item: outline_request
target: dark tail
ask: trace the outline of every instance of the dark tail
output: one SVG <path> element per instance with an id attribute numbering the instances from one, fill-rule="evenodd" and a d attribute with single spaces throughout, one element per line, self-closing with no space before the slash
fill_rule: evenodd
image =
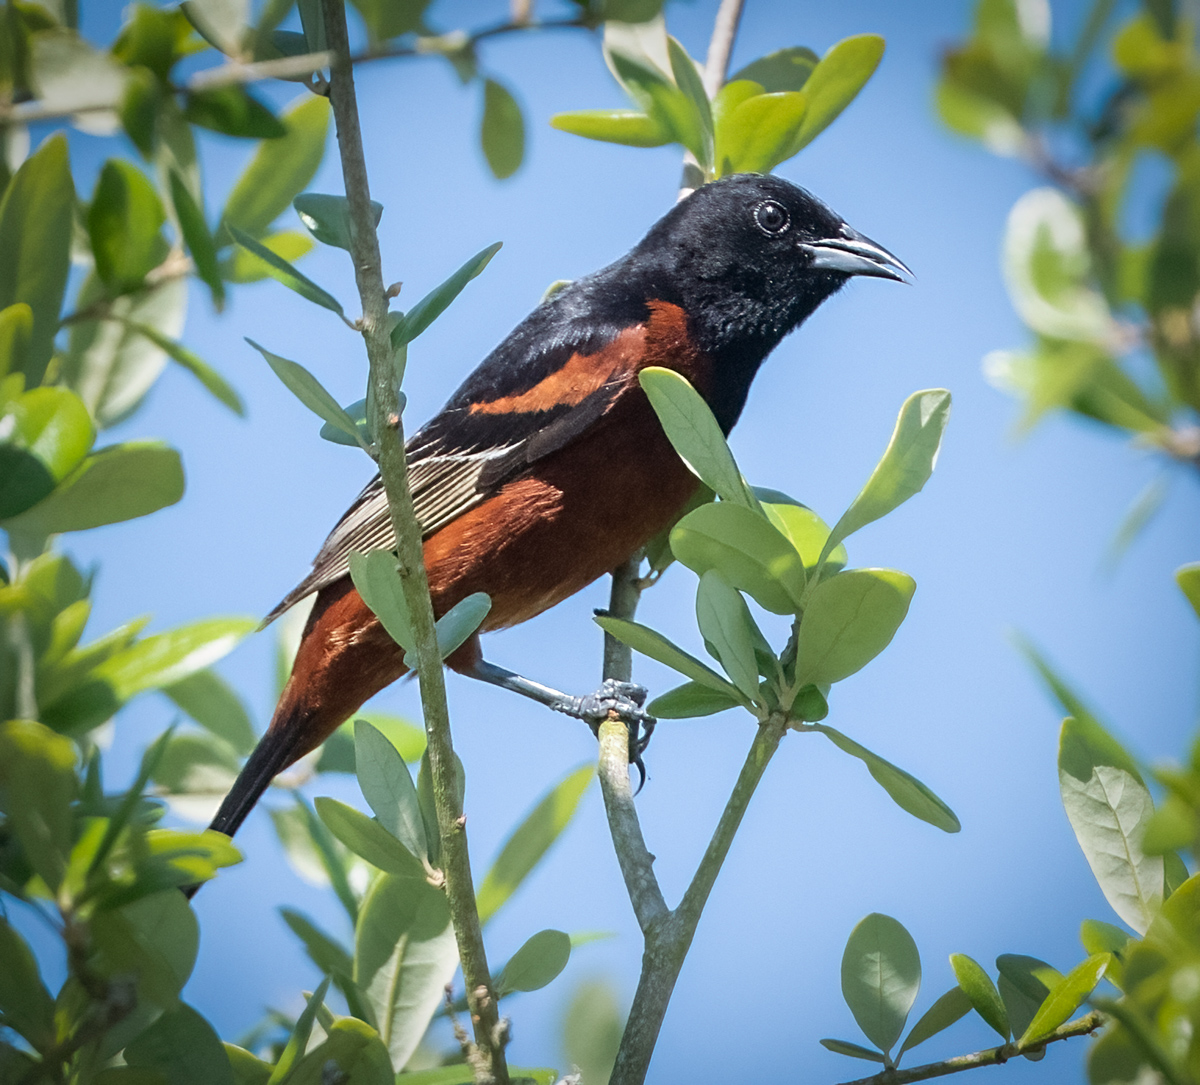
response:
<path id="1" fill-rule="evenodd" d="M 292 762 L 294 752 L 302 736 L 302 731 L 294 726 L 285 725 L 277 729 L 273 727 L 260 739 L 221 805 L 209 828 L 230 837 L 234 835 L 276 775 Z M 204 883 L 183 887 L 183 891 L 190 900 Z"/>

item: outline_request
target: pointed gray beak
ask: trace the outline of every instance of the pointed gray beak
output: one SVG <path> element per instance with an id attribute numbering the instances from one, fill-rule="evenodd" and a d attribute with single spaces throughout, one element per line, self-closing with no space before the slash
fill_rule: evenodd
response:
<path id="1" fill-rule="evenodd" d="M 841 272 L 848 275 L 883 277 L 903 282 L 910 282 L 915 278 L 910 270 L 895 256 L 878 244 L 846 225 L 838 237 L 802 244 L 801 250 L 811 255 L 811 267 Z"/>

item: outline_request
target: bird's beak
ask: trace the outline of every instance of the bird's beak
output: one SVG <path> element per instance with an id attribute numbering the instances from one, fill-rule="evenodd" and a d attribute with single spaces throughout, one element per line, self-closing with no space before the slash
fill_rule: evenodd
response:
<path id="1" fill-rule="evenodd" d="M 914 280 L 912 272 L 896 257 L 880 245 L 849 227 L 844 226 L 837 237 L 804 244 L 800 248 L 811 256 L 811 268 L 836 271 L 849 275 L 882 277 L 904 282 Z"/>

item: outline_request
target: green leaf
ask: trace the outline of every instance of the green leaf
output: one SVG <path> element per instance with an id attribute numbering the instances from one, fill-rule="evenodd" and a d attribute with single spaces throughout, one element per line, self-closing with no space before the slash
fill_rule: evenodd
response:
<path id="1" fill-rule="evenodd" d="M 734 707 L 741 706 L 739 698 L 715 690 L 696 682 L 690 681 L 654 699 L 647 707 L 647 712 L 657 718 L 673 719 L 692 718 L 710 715 Z"/>
<path id="2" fill-rule="evenodd" d="M 156 328 L 138 321 L 122 319 L 121 324 L 152 342 L 169 357 L 192 375 L 219 401 L 240 417 L 245 415 L 244 403 L 234 388 L 215 370 L 181 343 L 165 335 Z"/>
<path id="3" fill-rule="evenodd" d="M 417 783 L 418 797 L 429 850 L 430 861 L 435 865 L 440 861 L 441 847 L 441 839 L 428 749 L 426 748 L 421 757 Z M 465 793 L 465 771 L 460 758 L 455 754 L 455 775 L 457 803 L 461 809 Z"/>
<path id="4" fill-rule="evenodd" d="M 949 959 L 960 988 L 965 992 L 974 1008 L 988 1025 L 1006 1041 L 1010 1038 L 1011 1031 L 1007 1011 L 999 993 L 990 978 L 979 964 L 965 954 L 951 954 Z"/>
<path id="5" fill-rule="evenodd" d="M 394 745 L 384 734 L 366 720 L 359 719 L 354 722 L 355 757 L 356 772 L 364 795 L 382 827 L 395 838 L 415 857 L 422 859 L 428 855 L 428 846 L 417 794 L 409 769 Z"/>
<path id="6" fill-rule="evenodd" d="M 267 1085 L 273 1065 L 258 1058 L 245 1049 L 227 1042 L 223 1046 L 230 1063 L 235 1085 Z"/>
<path id="7" fill-rule="evenodd" d="M 862 490 L 834 527 L 822 552 L 823 558 L 838 544 L 852 533 L 889 513 L 921 490 L 932 474 L 950 409 L 951 397 L 948 391 L 935 389 L 913 393 L 902 407 L 888 447 Z"/>
<path id="8" fill-rule="evenodd" d="M 210 45 L 227 55 L 236 56 L 241 50 L 242 42 L 250 20 L 250 0 L 184 0 L 181 6 L 183 13 L 191 24 Z"/>
<path id="9" fill-rule="evenodd" d="M 15 172 L 0 201 L 0 250 L 5 256 L 0 262 L 0 310 L 19 302 L 29 305 L 34 319 L 24 369 L 27 387 L 39 385 L 51 356 L 68 275 L 75 197 L 65 136 L 60 134 L 49 137 Z"/>
<path id="10" fill-rule="evenodd" d="M 111 158 L 102 167 L 87 215 L 87 223 L 97 274 L 108 286 L 120 292 L 136 288 L 166 255 L 167 245 L 160 232 L 167 215 L 152 182 L 131 163 Z"/>
<path id="11" fill-rule="evenodd" d="M 219 801 L 229 791 L 236 779 L 240 766 L 236 752 L 223 740 L 209 733 L 190 731 L 173 737 L 164 750 L 153 776 L 154 782 L 170 796 L 202 796 L 205 801 L 200 804 L 200 816 L 193 820 L 207 821 L 215 810 L 208 800 Z M 189 808 L 176 806 L 176 811 L 187 817 Z"/>
<path id="12" fill-rule="evenodd" d="M 643 112 L 624 110 L 587 110 L 558 113 L 551 117 L 550 124 L 556 129 L 590 139 L 638 147 L 658 147 L 671 142 L 671 135 L 662 129 L 656 121 Z"/>
<path id="13" fill-rule="evenodd" d="M 639 371 L 639 382 L 649 399 L 669 440 L 690 470 L 724 500 L 758 511 L 760 505 L 742 477 L 722 432 L 708 405 L 683 376 L 669 369 L 652 366 Z"/>
<path id="14" fill-rule="evenodd" d="M 374 550 L 364 554 L 354 550 L 350 553 L 348 562 L 352 580 L 359 595 L 380 621 L 393 640 L 407 652 L 414 652 L 415 641 L 394 554 L 388 551 Z"/>
<path id="15" fill-rule="evenodd" d="M 403 1067 L 416 1049 L 442 999 L 445 986 L 451 979 L 459 961 L 446 895 L 420 878 L 378 877 L 366 895 L 357 929 L 353 978 L 374 1009 L 381 1037 L 387 1046 L 394 1067 Z"/>
<path id="16" fill-rule="evenodd" d="M 0 1020 L 27 1040 L 36 1050 L 44 1052 L 53 1047 L 56 1038 L 54 1001 L 41 979 L 36 959 L 27 943 L 5 918 L 0 917 Z"/>
<path id="17" fill-rule="evenodd" d="M 215 309 L 220 312 L 224 306 L 225 290 L 220 270 L 214 238 L 209 230 L 202 206 L 196 202 L 177 171 L 171 170 L 170 175 L 170 192 L 182 235 L 193 260 L 198 277 L 209 287 Z"/>
<path id="18" fill-rule="evenodd" d="M 348 978 L 353 970 L 351 953 L 330 936 L 321 931 L 314 923 L 301 913 L 286 907 L 280 907 L 280 914 L 288 926 L 304 945 L 309 957 L 324 974 L 340 974 Z"/>
<path id="19" fill-rule="evenodd" d="M 660 634 L 638 623 L 600 614 L 594 619 L 598 625 L 621 642 L 649 657 L 675 670 L 696 682 L 718 692 L 725 693 L 744 705 L 745 699 L 737 688 L 705 664 L 676 646 Z"/>
<path id="20" fill-rule="evenodd" d="M 528 939 L 508 961 L 495 981 L 497 996 L 502 997 L 513 992 L 531 992 L 545 987 L 559 975 L 568 963 L 571 952 L 571 937 L 562 931 L 548 929 L 539 932 Z"/>
<path id="21" fill-rule="evenodd" d="M 422 16 L 431 0 L 352 0 L 367 26 L 372 41 L 385 41 L 421 28 Z"/>
<path id="22" fill-rule="evenodd" d="M 709 571 L 702 575 L 697 591 L 696 610 L 698 625 L 703 637 L 738 689 L 752 702 L 759 698 L 759 677 L 755 654 L 755 642 L 762 639 L 744 600 L 716 571 Z"/>
<path id="23" fill-rule="evenodd" d="M 468 282 L 480 274 L 502 246 L 502 242 L 497 242 L 482 250 L 460 267 L 455 273 L 415 304 L 391 330 L 391 344 L 393 350 L 398 350 L 418 337 L 452 303 Z"/>
<path id="24" fill-rule="evenodd" d="M 1060 790 L 1065 808 L 1080 845 L 1105 896 L 1119 917 L 1141 935 L 1145 933 L 1161 906 L 1163 893 L 1163 857 L 1145 854 L 1142 844 L 1146 826 L 1154 810 L 1152 798 L 1131 758 L 1091 716 L 1068 717 L 1061 727 L 1058 759 Z"/>
<path id="25" fill-rule="evenodd" d="M 706 172 L 711 171 L 713 162 L 714 123 L 709 100 L 696 65 L 674 37 L 667 36 L 667 46 L 672 75 L 678 88 L 690 103 L 699 122 L 702 153 L 697 154 L 698 163 Z"/>
<path id="26" fill-rule="evenodd" d="M 36 536 L 83 530 L 144 516 L 177 502 L 182 496 L 185 487 L 179 453 L 155 441 L 140 441 L 110 446 L 91 455 L 49 496 L 22 514 L 6 521 L 4 526 L 8 531 Z"/>
<path id="27" fill-rule="evenodd" d="M 291 203 L 305 226 L 317 241 L 351 252 L 351 223 L 347 197 L 314 193 L 301 193 Z M 383 212 L 383 205 L 375 201 L 370 201 L 373 223 L 377 228 Z"/>
<path id="28" fill-rule="evenodd" d="M 879 913 L 872 913 L 859 922 L 849 936 L 842 960 L 841 981 L 843 995 L 862 1031 L 882 1052 L 888 1052 L 898 1039 L 920 988 L 921 972 L 919 954 L 911 936 L 897 920 Z"/>
<path id="29" fill-rule="evenodd" d="M 1111 959 L 1109 954 L 1103 953 L 1088 958 L 1069 972 L 1049 993 L 1033 1020 L 1018 1041 L 1018 1046 L 1024 1048 L 1043 1040 L 1067 1020 L 1091 993 L 1104 975 Z"/>
<path id="30" fill-rule="evenodd" d="M 235 226 L 230 224 L 226 227 L 236 243 L 267 266 L 269 275 L 308 300 L 345 318 L 344 310 L 340 302 L 322 288 L 303 275 L 285 259 Z"/>
<path id="31" fill-rule="evenodd" d="M 907 1051 L 917 1046 L 955 1023 L 972 1009 L 972 1002 L 960 986 L 955 986 L 940 996 L 915 1024 L 904 1040 L 897 1054 L 897 1059 Z"/>
<path id="32" fill-rule="evenodd" d="M 267 1085 L 282 1085 L 302 1058 L 307 1047 L 313 1024 L 322 1005 L 330 983 L 328 975 L 307 999 L 305 1007 L 298 1018 L 287 1043 L 272 1072 Z"/>
<path id="33" fill-rule="evenodd" d="M 751 95 L 733 108 L 723 113 L 718 131 L 717 158 L 718 171 L 721 176 L 742 172 L 768 173 L 794 153 L 793 149 L 809 109 L 809 102 L 804 94 L 796 92 Z"/>
<path id="34" fill-rule="evenodd" d="M 801 90 L 820 60 L 812 50 L 805 47 L 788 47 L 769 53 L 739 70 L 729 77 L 729 82 L 742 81 L 752 81 L 760 84 L 766 93 L 775 93 Z"/>
<path id="35" fill-rule="evenodd" d="M 248 338 L 247 342 L 261 353 L 275 374 L 302 404 L 323 420 L 353 438 L 357 443 L 360 439 L 357 428 L 350 417 L 310 371 L 299 364 L 274 354 Z"/>
<path id="36" fill-rule="evenodd" d="M 187 901 L 177 889 L 169 888 L 116 908 L 99 910 L 92 921 L 92 936 L 95 953 L 94 966 L 102 976 L 135 980 L 138 1000 L 166 1010 L 176 1009 L 181 992 L 191 974 L 197 959 L 200 935 L 198 922 Z"/>
<path id="37" fill-rule="evenodd" d="M 0 405 L 0 431 L 6 435 L 0 446 L 0 520 L 12 517 L 35 505 L 53 491 L 84 459 L 93 442 L 94 432 L 87 410 L 77 396 L 63 388 L 35 388 Z"/>
<path id="38" fill-rule="evenodd" d="M 714 569 L 733 587 L 748 593 L 765 609 L 777 614 L 793 614 L 799 610 L 805 585 L 804 565 L 794 546 L 773 524 L 743 505 L 721 502 L 702 505 L 682 518 L 670 532 L 671 549 L 676 559 L 700 575 Z"/>
<path id="39" fill-rule="evenodd" d="M 1112 924 L 1096 920 L 1086 919 L 1081 922 L 1080 940 L 1086 952 L 1091 956 L 1102 953 L 1122 954 L 1126 952 L 1132 936 L 1126 931 Z"/>
<path id="40" fill-rule="evenodd" d="M 459 601 L 436 622 L 436 631 L 439 650 L 443 660 L 449 656 L 474 635 L 491 610 L 491 599 L 486 593 L 476 592 Z"/>
<path id="41" fill-rule="evenodd" d="M 247 283 L 259 281 L 272 276 L 272 267 L 244 248 L 235 247 L 223 258 L 221 267 L 223 278 L 234 283 Z M 293 262 L 310 252 L 315 246 L 312 238 L 298 231 L 281 231 L 262 237 L 262 245 L 285 260 Z"/>
<path id="42" fill-rule="evenodd" d="M 825 1048 L 835 1053 L 870 1061 L 886 1064 L 886 1057 L 878 1051 L 871 1050 L 863 1046 L 852 1042 L 829 1038 L 823 1038 L 818 1041 Z"/>
<path id="43" fill-rule="evenodd" d="M 781 492 L 755 486 L 754 491 L 768 519 L 793 545 L 807 569 L 815 569 L 830 532 L 828 524 L 811 509 Z M 823 565 L 823 576 L 827 578 L 843 568 L 849 559 L 845 547 L 839 544 L 831 550 Z"/>
<path id="44" fill-rule="evenodd" d="M 319 432 L 321 438 L 335 444 L 351 447 L 359 447 L 372 441 L 366 407 L 368 402 L 363 397 L 343 409 L 356 427 L 359 439 L 355 440 L 341 430 L 329 423 L 324 423 Z M 406 398 L 403 392 L 397 393 L 399 410 L 402 414 L 406 404 Z"/>
<path id="45" fill-rule="evenodd" d="M 480 130 L 480 143 L 491 172 L 498 179 L 509 178 L 520 166 L 524 157 L 525 137 L 524 122 L 520 107 L 511 93 L 503 85 L 488 77 L 484 82 L 484 107 Z"/>
<path id="46" fill-rule="evenodd" d="M 1193 563 L 1179 567 L 1175 574 L 1177 583 L 1199 618 L 1200 616 L 1200 563 Z"/>
<path id="47" fill-rule="evenodd" d="M 222 87 L 187 92 L 183 113 L 184 118 L 190 123 L 230 136 L 258 139 L 277 139 L 286 135 L 288 129 L 268 108 L 241 86 L 231 85 Z"/>
<path id="48" fill-rule="evenodd" d="M 170 1085 L 234 1085 L 233 1073 L 223 1045 L 212 1027 L 198 1012 L 181 1002 L 174 1010 L 164 1014 L 124 1049 L 124 1060 L 130 1067 L 156 1069 Z"/>
<path id="49" fill-rule="evenodd" d="M 996 963 L 1000 974 L 998 989 L 1005 1006 L 1013 1035 L 1020 1036 L 1033 1019 L 1052 987 L 1062 979 L 1062 974 L 1041 959 L 1023 955 L 1003 954 L 998 957 Z"/>
<path id="50" fill-rule="evenodd" d="M 797 647 L 796 681 L 800 685 L 838 682 L 860 670 L 889 644 L 906 616 L 915 587 L 913 579 L 900 571 L 881 569 L 857 569 L 844 571 L 818 584 L 812 592 L 800 626 Z"/>
<path id="51" fill-rule="evenodd" d="M 327 98 L 307 94 L 300 102 L 283 114 L 282 119 L 288 133 L 282 137 L 262 143 L 230 194 L 221 216 L 222 226 L 234 225 L 252 237 L 261 238 L 274 221 L 311 182 L 322 159 L 327 139 L 330 112 Z"/>
<path id="52" fill-rule="evenodd" d="M 394 1085 L 395 1076 L 387 1050 L 374 1028 L 362 1021 L 348 1017 L 338 1019 L 329 1024 L 326 1039 L 306 1054 L 288 1079 L 288 1085 L 327 1085 L 331 1081 L 352 1085 Z"/>
<path id="53" fill-rule="evenodd" d="M 333 835 L 353 852 L 381 870 L 404 877 L 424 879 L 426 872 L 423 863 L 415 856 L 377 820 L 366 816 L 348 805 L 327 797 L 318 797 L 314 803 L 319 817 Z"/>
<path id="54" fill-rule="evenodd" d="M 614 72 L 638 105 L 660 129 L 668 133 L 672 141 L 679 143 L 692 153 L 703 166 L 711 164 L 711 135 L 706 136 L 703 119 L 696 106 L 684 92 L 666 78 L 662 73 L 616 51 L 609 51 L 609 58 Z"/>
<path id="55" fill-rule="evenodd" d="M 91 107 L 116 108 L 124 95 L 125 69 L 108 51 L 95 48 L 74 29 L 54 27 L 34 33 L 28 40 L 31 85 L 41 104 L 52 113 L 69 114 L 80 108 L 81 114 L 72 120 L 75 125 L 85 130 L 94 125 L 104 134 L 108 134 L 111 115 Z"/>
<path id="56" fill-rule="evenodd" d="M 53 892 L 61 883 L 71 849 L 73 821 L 70 806 L 76 791 L 75 762 L 77 753 L 73 743 L 37 722 L 25 720 L 12 720 L 0 724 L 0 807 L 29 864 Z"/>
<path id="57" fill-rule="evenodd" d="M 958 832 L 962 826 L 953 811 L 925 785 L 908 773 L 880 757 L 833 728 L 814 722 L 812 727 L 826 736 L 843 751 L 862 760 L 872 776 L 901 808 L 916 817 L 947 832 Z"/>
<path id="58" fill-rule="evenodd" d="M 106 428 L 128 417 L 136 410 L 165 367 L 168 356 L 159 346 L 128 326 L 128 321 L 157 329 L 161 335 L 176 336 L 183 330 L 187 303 L 187 285 L 184 279 L 171 279 L 108 302 L 104 300 L 104 288 L 97 277 L 87 277 L 77 297 L 76 306 L 103 304 L 105 315 L 95 320 L 75 322 L 70 327 L 67 350 L 60 358 L 60 379 L 81 397 L 99 428 Z"/>
<path id="59" fill-rule="evenodd" d="M 33 328 L 33 313 L 29 305 L 20 301 L 0 310 L 0 380 L 9 374 L 23 373 L 27 362 L 29 346 Z"/>
<path id="60" fill-rule="evenodd" d="M 356 923 L 359 911 L 357 898 L 348 881 L 347 867 L 350 862 L 349 854 L 327 829 L 311 806 L 298 794 L 293 808 L 282 810 L 272 810 L 271 815 L 278 836 L 292 865 L 305 880 L 315 884 L 330 884 L 352 923 Z"/>
<path id="61" fill-rule="evenodd" d="M 572 771 L 543 796 L 505 842 L 498 856 L 485 876 L 477 892 L 477 905 L 481 923 L 487 923 L 512 896 L 558 838 L 574 816 L 584 792 L 595 775 L 595 768 L 589 764 Z"/>
<path id="62" fill-rule="evenodd" d="M 809 104 L 803 123 L 794 140 L 791 154 L 795 154 L 822 132 L 852 101 L 873 74 L 881 59 L 885 48 L 884 39 L 878 35 L 864 34 L 848 38 L 836 44 L 825 54 L 806 80 L 803 91 Z"/>

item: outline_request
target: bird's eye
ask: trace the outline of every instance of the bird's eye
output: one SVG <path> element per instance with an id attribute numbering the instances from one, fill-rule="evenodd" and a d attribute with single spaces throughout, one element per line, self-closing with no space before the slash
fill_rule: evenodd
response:
<path id="1" fill-rule="evenodd" d="M 761 203 L 754 209 L 754 220 L 759 229 L 769 235 L 778 235 L 785 231 L 789 224 L 789 216 L 787 210 L 779 203 L 769 200 Z"/>

